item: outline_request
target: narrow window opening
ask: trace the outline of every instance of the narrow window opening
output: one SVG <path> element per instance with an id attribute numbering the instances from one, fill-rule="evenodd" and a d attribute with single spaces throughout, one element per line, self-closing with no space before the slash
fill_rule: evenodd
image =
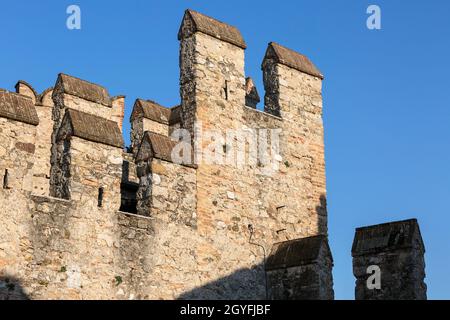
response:
<path id="1" fill-rule="evenodd" d="M 103 202 L 104 188 L 100 187 L 102 188 L 99 188 L 98 193 L 98 207 L 102 207 L 103 206 Z"/>
<path id="2" fill-rule="evenodd" d="M 9 174 L 8 169 L 5 169 L 5 171 L 3 179 L 3 189 L 9 189 Z"/>
<path id="3" fill-rule="evenodd" d="M 229 81 L 225 80 L 224 89 L 223 87 L 224 93 L 225 100 L 228 100 L 228 82 Z"/>

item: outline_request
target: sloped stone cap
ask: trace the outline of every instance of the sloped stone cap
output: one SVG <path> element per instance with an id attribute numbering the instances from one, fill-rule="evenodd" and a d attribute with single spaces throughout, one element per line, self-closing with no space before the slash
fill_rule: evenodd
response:
<path id="1" fill-rule="evenodd" d="M 39 119 L 32 99 L 26 96 L 0 89 L 0 117 L 2 117 L 21 122 L 37 126 L 39 123 Z"/>
<path id="2" fill-rule="evenodd" d="M 188 9 L 185 13 L 178 35 L 178 40 L 189 37 L 196 32 L 201 32 L 223 41 L 230 43 L 246 50 L 246 44 L 239 30 L 235 27 L 195 11 Z"/>
<path id="3" fill-rule="evenodd" d="M 168 162 L 177 163 L 172 157 L 172 151 L 179 142 L 173 140 L 169 137 L 154 132 L 146 131 L 144 135 L 143 139 L 136 157 L 136 162 L 146 161 L 152 158 L 163 160 Z M 195 165 L 191 163 L 179 163 L 182 165 L 195 168 Z M 193 154 L 192 149 L 191 151 L 191 157 Z"/>
<path id="4" fill-rule="evenodd" d="M 144 136 L 144 139 L 149 142 L 151 148 L 150 152 L 151 157 L 167 161 L 172 162 L 171 152 L 177 143 L 178 142 L 174 141 L 169 137 L 155 133 L 147 131 Z"/>
<path id="5" fill-rule="evenodd" d="M 323 79 L 324 77 L 322 73 L 318 69 L 307 57 L 297 52 L 280 45 L 274 42 L 270 42 L 266 51 L 265 56 L 263 62 L 263 66 L 266 61 L 271 60 L 297 70 L 304 73 Z"/>
<path id="6" fill-rule="evenodd" d="M 352 257 L 369 254 L 372 254 L 406 248 L 411 248 L 418 245 L 421 249 L 425 250 L 418 223 L 416 219 L 406 220 L 358 228 L 356 230 L 355 236 L 352 247 Z"/>
<path id="7" fill-rule="evenodd" d="M 331 252 L 328 243 L 327 237 L 323 235 L 316 236 L 292 240 L 274 244 L 266 263 L 266 271 L 289 268 L 292 267 L 301 266 L 313 263 L 320 257 L 321 252 L 325 252 L 328 257 L 332 260 Z M 321 250 L 325 248 L 325 251 Z"/>
<path id="8" fill-rule="evenodd" d="M 180 122 L 180 110 L 179 106 L 170 109 L 163 106 L 153 101 L 149 100 L 137 99 L 133 108 L 131 116 L 131 121 L 139 117 L 142 117 L 159 123 L 168 125 Z"/>
<path id="9" fill-rule="evenodd" d="M 74 136 L 90 141 L 112 146 L 122 149 L 124 144 L 121 132 L 116 122 L 83 112 L 71 109 L 67 109 L 61 125 L 60 133 L 66 124 L 70 124 L 70 128 L 68 134 Z M 58 138 L 60 138 L 60 134 L 58 134 Z"/>
<path id="10" fill-rule="evenodd" d="M 107 106 L 111 108 L 111 100 L 107 89 L 102 86 L 93 83 L 71 76 L 62 73 L 58 75 L 57 83 L 54 87 L 58 87 L 61 93 L 65 93 L 93 102 Z"/>

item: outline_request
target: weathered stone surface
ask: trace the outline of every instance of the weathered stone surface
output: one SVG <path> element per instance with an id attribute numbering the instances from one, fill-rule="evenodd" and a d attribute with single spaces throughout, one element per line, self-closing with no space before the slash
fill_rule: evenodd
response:
<path id="1" fill-rule="evenodd" d="M 352 248 L 353 262 L 353 272 L 356 278 L 355 299 L 360 300 L 421 300 L 426 299 L 425 268 L 424 256 L 425 250 L 418 223 L 416 219 L 412 219 L 366 227 L 357 228 Z M 367 270 L 371 266 L 379 267 L 381 284 L 380 288 L 369 288 L 367 282 L 370 275 Z"/>
<path id="2" fill-rule="evenodd" d="M 247 47 L 244 40 L 238 29 L 232 26 L 200 13 L 193 10 L 188 9 L 185 13 L 178 35 L 178 39 L 181 40 L 197 32 L 201 32 L 216 38 L 220 40 L 228 42 L 244 49 Z"/>
<path id="3" fill-rule="evenodd" d="M 54 105 L 52 99 L 53 88 L 52 87 L 45 90 L 39 95 L 37 96 L 36 107 L 39 119 L 39 125 L 37 126 L 36 137 L 35 163 L 33 167 L 33 193 L 41 195 L 49 195 L 50 169 L 51 143 L 51 138 L 53 129 L 52 110 Z"/>
<path id="4" fill-rule="evenodd" d="M 169 109 L 162 106 L 153 101 L 147 100 L 137 99 L 133 108 L 130 120 L 132 127 L 131 139 L 133 152 L 136 156 L 143 138 L 146 131 L 150 131 L 161 135 L 168 136 L 173 128 L 178 127 L 181 121 L 180 109 L 182 109 L 178 106 Z"/>
<path id="5" fill-rule="evenodd" d="M 138 152 L 136 156 L 136 161 L 146 161 L 152 158 L 173 162 L 194 167 L 193 166 L 193 152 L 188 147 L 188 152 L 187 159 L 186 163 L 177 160 L 183 160 L 183 150 L 180 151 L 180 159 L 173 159 L 173 152 L 176 157 L 179 155 L 174 153 L 177 151 L 176 147 L 179 142 L 171 139 L 171 138 L 154 132 L 146 131 L 145 133 Z"/>
<path id="6" fill-rule="evenodd" d="M 71 76 L 61 73 L 58 77 L 57 84 L 62 90 L 63 93 L 78 97 L 83 99 L 89 101 L 101 104 L 107 106 L 111 106 L 111 99 L 106 88 L 96 84 L 91 83 L 87 81 Z"/>
<path id="7" fill-rule="evenodd" d="M 332 271 L 333 261 L 329 247 L 327 238 L 324 236 L 315 236 L 306 238 L 298 239 L 275 244 L 267 261 L 266 268 L 269 291 L 269 298 L 277 300 L 328 300 L 334 298 Z"/>
<path id="8" fill-rule="evenodd" d="M 119 128 L 116 122 L 86 113 L 75 110 L 68 109 L 63 119 L 60 130 L 57 137 L 57 142 L 61 139 L 65 139 L 69 136 L 75 136 L 87 140 L 121 148 L 123 147 L 123 139 Z"/>
<path id="9" fill-rule="evenodd" d="M 181 105 L 174 108 L 162 119 L 167 110 L 158 108 L 160 118 L 137 112 L 132 122 L 133 152 L 126 153 L 114 142 L 119 140 L 124 98 L 111 98 L 103 87 L 65 75 L 59 76 L 54 88 L 36 97 L 38 113 L 45 120 L 37 126 L 0 117 L 0 173 L 9 172 L 8 188 L 0 188 L 0 212 L 0 225 L 5 226 L 0 236 L 0 276 L 17 284 L 17 289 L 6 292 L 2 297 L 17 297 L 22 293 L 28 298 L 47 299 L 259 299 L 266 297 L 264 256 L 274 244 L 288 240 L 327 234 L 327 221 L 322 112 L 321 79 L 273 59 L 264 64 L 266 112 L 246 107 L 246 97 L 256 98 L 256 88 L 246 85 L 244 66 L 244 42 L 237 29 L 197 13 L 187 12 L 180 31 L 180 87 Z M 177 128 L 188 130 L 193 138 L 192 150 L 206 150 L 211 141 L 197 135 L 200 122 L 204 131 L 216 131 L 223 136 L 231 129 L 249 136 L 259 135 L 268 146 L 261 151 L 273 154 L 273 159 L 266 163 L 250 157 L 244 165 L 199 162 L 195 165 L 177 164 L 168 156 L 174 145 L 168 136 Z M 325 276 L 331 266 L 317 259 L 312 264 L 289 267 L 288 274 L 281 273 L 277 279 L 299 279 L 298 286 L 287 298 L 314 297 L 323 298 L 333 282 Z M 279 130 L 280 148 L 269 145 L 274 137 L 265 135 L 259 128 Z M 224 157 L 234 158 L 235 141 L 220 146 Z M 101 138 L 91 139 L 104 123 L 114 124 L 114 130 L 100 130 Z M 320 276 L 320 288 L 302 285 L 304 280 L 316 279 Z M 26 146 L 35 145 L 35 153 L 15 147 L 16 143 Z M 64 115 L 84 114 L 75 125 L 73 117 L 63 121 Z M 50 178 L 49 191 L 41 189 L 49 172 Z M 136 157 L 141 141 L 146 156 Z M 0 291 L 2 286 L 7 280 L 0 280 Z"/>
<path id="10" fill-rule="evenodd" d="M 276 62 L 297 70 L 304 73 L 323 79 L 323 75 L 317 68 L 306 56 L 273 42 L 270 42 L 269 44 L 264 58 L 263 65 L 269 60 Z"/>
<path id="11" fill-rule="evenodd" d="M 116 96 L 111 98 L 112 109 L 111 112 L 111 120 L 116 122 L 118 125 L 121 132 L 123 131 L 123 121 L 125 113 L 125 96 L 121 95 L 122 96 Z"/>
<path id="12" fill-rule="evenodd" d="M 38 125 L 39 121 L 34 104 L 32 99 L 26 96 L 10 92 L 0 89 L 0 117 L 8 118 L 9 119 L 22 122 L 33 125 Z"/>
<path id="13" fill-rule="evenodd" d="M 35 104 L 37 103 L 38 97 L 39 96 L 35 90 L 30 84 L 23 80 L 19 80 L 15 85 L 16 93 L 26 96 L 32 99 L 34 105 Z"/>
<path id="14" fill-rule="evenodd" d="M 227 165 L 199 163 L 197 170 L 197 227 L 199 235 L 209 240 L 211 249 L 231 257 L 226 260 L 212 260 L 205 268 L 213 267 L 218 278 L 231 279 L 228 269 L 229 263 L 234 263 L 233 269 L 249 271 L 238 273 L 242 286 L 249 287 L 253 284 L 252 279 L 264 279 L 263 253 L 260 247 L 249 243 L 250 234 L 247 227 L 250 223 L 254 227 L 253 242 L 263 246 L 267 252 L 275 242 L 327 233 L 326 221 L 325 178 L 323 147 L 323 131 L 321 115 L 321 79 L 274 62 L 274 72 L 271 78 L 264 80 L 269 84 L 277 84 L 277 105 L 281 109 L 278 117 L 245 106 L 244 49 L 203 33 L 197 32 L 191 36 L 182 38 L 180 50 L 181 60 L 182 127 L 194 132 L 194 122 L 201 122 L 204 131 L 212 129 L 224 136 L 228 129 L 240 130 L 258 128 L 281 129 L 280 140 L 280 156 L 283 161 L 260 166 L 247 164 L 242 168 Z M 253 293 L 253 298 L 265 298 L 265 289 L 259 286 Z M 197 253 L 199 260 L 212 258 L 202 251 Z M 202 140 L 201 149 L 206 148 L 211 141 Z M 225 246 L 221 240 L 224 235 L 228 239 Z M 239 253 L 240 259 L 233 260 L 234 253 Z M 228 289 L 223 289 L 223 296 L 228 294 Z M 312 100 L 316 105 L 315 109 L 311 105 Z M 240 220 L 231 220 L 236 215 Z M 235 196 L 229 197 L 231 191 Z M 279 169 L 271 170 L 278 165 Z"/>
<path id="15" fill-rule="evenodd" d="M 32 170 L 35 159 L 35 153 L 32 152 L 36 142 L 36 126 L 23 122 L 15 121 L 0 117 L 0 188 L 2 181 L 4 185 L 5 176 L 8 175 L 8 181 L 7 190 L 12 189 L 31 191 L 33 185 L 32 178 L 33 174 Z"/>

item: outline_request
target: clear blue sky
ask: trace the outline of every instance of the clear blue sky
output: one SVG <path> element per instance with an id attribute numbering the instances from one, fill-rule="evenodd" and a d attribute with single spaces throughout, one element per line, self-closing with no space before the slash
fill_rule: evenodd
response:
<path id="1" fill-rule="evenodd" d="M 418 218 L 426 246 L 426 269 L 429 298 L 450 299 L 450 169 L 450 79 L 450 1 L 423 1 L 378 0 L 370 1 L 192 1 L 76 1 L 42 1 L 2 1 L 0 16 L 1 43 L 0 48 L 0 87 L 11 90 L 18 79 L 26 80 L 40 92 L 54 83 L 60 71 L 107 86 L 111 95 L 126 94 L 126 121 L 136 97 L 153 99 L 169 107 L 179 103 L 178 41 L 176 35 L 185 8 L 191 8 L 237 26 L 241 31 L 248 45 L 246 52 L 246 73 L 255 79 L 262 96 L 260 64 L 268 41 L 275 41 L 308 55 L 326 76 L 323 89 L 329 213 L 329 233 L 335 263 L 334 276 L 336 299 L 352 299 L 355 295 L 350 251 L 355 227 L 414 217 Z M 371 4 L 380 5 L 382 12 L 382 31 L 371 31 L 366 28 L 366 8 Z M 71 4 L 80 5 L 82 12 L 82 30 L 69 31 L 66 27 L 66 7 Z M 127 131 L 130 125 L 125 121 Z"/>

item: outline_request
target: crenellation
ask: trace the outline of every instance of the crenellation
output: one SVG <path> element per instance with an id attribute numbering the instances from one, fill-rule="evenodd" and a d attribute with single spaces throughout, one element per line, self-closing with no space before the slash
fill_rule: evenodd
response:
<path id="1" fill-rule="evenodd" d="M 168 136 L 176 128 L 180 127 L 180 121 L 181 123 L 179 108 L 178 106 L 171 108 L 164 107 L 153 101 L 149 100 L 137 99 L 134 105 L 130 119 L 131 125 L 131 140 L 133 153 L 136 155 L 143 138 L 146 131 L 153 132 L 161 135 Z"/>
<path id="2" fill-rule="evenodd" d="M 15 107 L 14 112 L 0 110 L 0 173 L 8 168 L 12 190 L 0 190 L 0 209 L 12 208 L 16 198 L 19 203 L 12 213 L 0 216 L 0 224 L 8 226 L 0 238 L 0 276 L 3 270 L 22 280 L 27 295 L 33 298 L 102 299 L 121 299 L 228 298 L 261 299 L 266 297 L 266 255 L 275 243 L 318 236 L 325 237 L 327 233 L 326 194 L 321 85 L 323 77 L 306 57 L 273 43 L 269 45 L 263 64 L 265 95 L 265 111 L 256 110 L 260 98 L 251 78 L 246 77 L 244 69 L 246 44 L 238 29 L 192 10 L 187 10 L 180 27 L 180 105 L 168 109 L 151 100 L 136 99 L 131 116 L 131 149 L 124 151 L 122 126 L 125 104 L 125 96 L 111 97 L 105 87 L 60 73 L 54 87 L 30 98 L 15 94 L 28 108 Z M 322 276 L 324 291 L 315 291 L 318 297 L 332 298 L 331 256 L 327 243 L 317 256 L 326 257 L 309 267 Z M 181 142 L 171 138 L 177 129 L 188 130 L 190 140 Z M 20 83 L 18 91 L 31 96 L 31 86 Z M 289 298 L 303 297 L 305 293 L 300 285 Z M 302 265 L 292 278 L 296 280 L 303 271 Z M 209 162 L 208 154 L 214 154 L 214 161 Z M 22 180 L 22 187 L 17 186 L 16 179 Z"/>
<path id="3" fill-rule="evenodd" d="M 35 90 L 30 84 L 23 80 L 19 80 L 15 85 L 16 93 L 26 96 L 32 99 L 34 105 L 37 101 L 39 97 L 39 96 Z"/>

